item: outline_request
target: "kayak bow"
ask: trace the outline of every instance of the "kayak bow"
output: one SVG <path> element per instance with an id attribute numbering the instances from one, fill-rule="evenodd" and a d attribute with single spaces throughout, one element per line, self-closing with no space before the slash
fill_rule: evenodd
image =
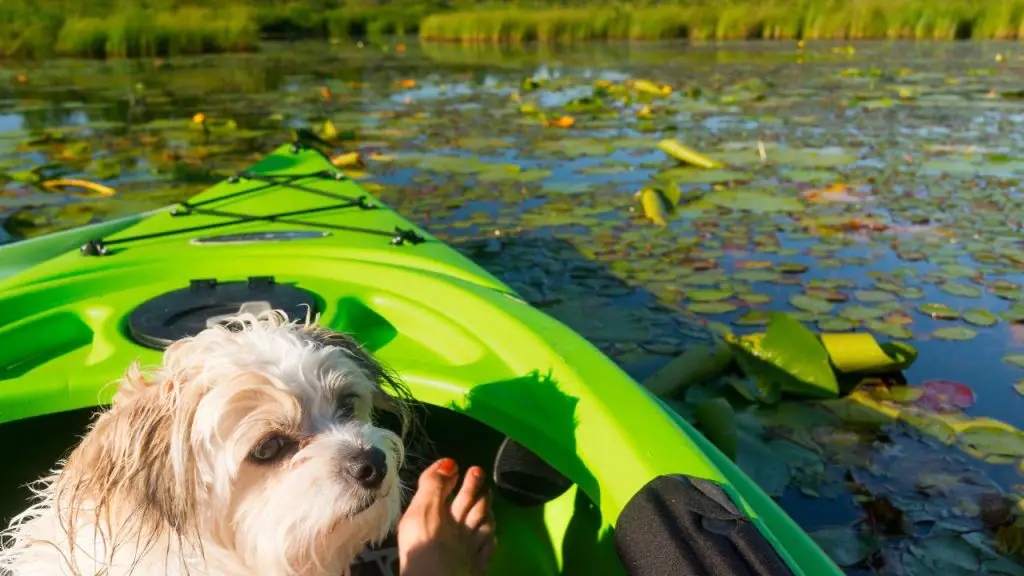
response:
<path id="1" fill-rule="evenodd" d="M 145 364 L 157 364 L 164 346 L 242 309 L 280 308 L 292 314 L 320 313 L 323 326 L 352 334 L 405 380 L 417 400 L 466 430 L 433 430 L 452 439 L 445 449 L 475 444 L 499 486 L 495 503 L 500 543 L 492 574 L 640 574 L 730 573 L 827 575 L 841 573 L 816 544 L 769 496 L 696 430 L 573 330 L 525 302 L 511 288 L 458 252 L 411 223 L 343 176 L 317 151 L 298 145 L 282 147 L 249 169 L 177 206 L 0 247 L 0 423 L 108 404 L 114 392 L 111 385 L 137 357 Z"/>

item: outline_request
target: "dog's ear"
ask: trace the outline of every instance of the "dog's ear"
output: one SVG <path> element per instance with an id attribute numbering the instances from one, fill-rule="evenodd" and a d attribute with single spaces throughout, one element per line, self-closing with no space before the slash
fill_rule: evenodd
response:
<path id="1" fill-rule="evenodd" d="M 197 478 L 189 445 L 182 424 L 187 423 L 198 402 L 198 394 L 182 395 L 164 392 L 175 385 L 162 374 L 155 374 L 151 380 L 144 380 L 136 362 L 128 369 L 122 389 L 115 398 L 116 409 L 101 414 L 79 446 L 69 456 L 58 483 L 56 497 L 68 514 L 69 536 L 73 537 L 79 514 L 88 514 L 92 523 L 103 523 L 109 534 L 118 533 L 120 538 L 135 539 L 138 549 L 154 545 L 164 526 L 169 527 L 180 545 L 196 543 Z M 111 541 L 108 546 L 126 544 Z"/>
<path id="2" fill-rule="evenodd" d="M 322 345 L 338 348 L 348 355 L 366 376 L 376 387 L 373 399 L 374 408 L 394 413 L 401 418 L 403 435 L 407 432 L 410 424 L 410 416 L 409 405 L 413 399 L 408 389 L 395 374 L 382 365 L 376 358 L 350 335 L 316 326 L 312 331 L 313 338 Z"/>

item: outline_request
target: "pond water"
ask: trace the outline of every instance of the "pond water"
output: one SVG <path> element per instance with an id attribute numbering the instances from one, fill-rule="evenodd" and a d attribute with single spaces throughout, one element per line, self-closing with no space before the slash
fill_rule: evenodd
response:
<path id="1" fill-rule="evenodd" d="M 718 381 L 681 392 L 672 404 L 686 414 L 703 398 L 725 393 L 735 407 L 740 430 L 738 462 L 852 573 L 1024 574 L 1012 559 L 1024 548 L 1020 512 L 1024 411 L 1024 199 L 1018 182 L 1024 171 L 1024 56 L 1015 44 L 950 43 L 643 45 L 614 44 L 553 51 L 401 45 L 270 44 L 257 54 L 149 61 L 0 63 L 0 166 L 7 179 L 0 196 L 0 243 L 145 210 L 181 200 L 248 165 L 288 139 L 292 128 L 322 129 L 329 118 L 344 151 L 359 150 L 366 162 L 348 173 L 407 217 L 464 251 L 545 310 L 581 332 L 641 380 L 691 345 L 724 328 L 740 334 L 763 330 L 767 311 L 788 311 L 815 330 L 866 332 L 911 343 L 920 354 L 898 387 L 862 386 L 852 397 L 827 402 L 792 399 L 761 407 L 726 394 L 730 384 Z M 729 166 L 718 170 L 683 169 L 656 146 L 670 137 Z M 44 191 L 39 183 L 57 177 L 81 178 L 116 189 L 114 196 L 101 198 Z M 680 193 L 663 226 L 648 219 L 636 191 L 654 187 Z M 672 92 L 656 96 L 638 91 L 634 79 L 669 85 Z"/>

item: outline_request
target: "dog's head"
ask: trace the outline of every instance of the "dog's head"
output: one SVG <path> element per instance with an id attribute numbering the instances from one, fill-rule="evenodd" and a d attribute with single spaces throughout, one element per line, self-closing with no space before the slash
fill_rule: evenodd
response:
<path id="1" fill-rule="evenodd" d="M 158 526 L 183 548 L 207 556 L 211 543 L 219 552 L 233 555 L 251 569 L 268 573 L 339 573 L 368 542 L 385 538 L 400 513 L 401 489 L 398 472 L 405 456 L 401 436 L 373 424 L 375 406 L 397 411 L 405 419 L 405 389 L 350 337 L 305 323 L 288 322 L 281 312 L 237 319 L 176 342 L 166 350 L 162 367 L 148 380 L 136 366 L 128 371 L 110 411 L 102 415 L 72 459 L 79 459 L 71 485 L 115 518 L 134 517 L 152 545 L 160 546 Z"/>

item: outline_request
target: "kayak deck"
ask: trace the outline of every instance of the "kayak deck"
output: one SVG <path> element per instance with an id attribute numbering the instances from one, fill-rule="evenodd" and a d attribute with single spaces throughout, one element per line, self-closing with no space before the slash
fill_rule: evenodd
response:
<path id="1" fill-rule="evenodd" d="M 573 482 L 573 488 L 543 506 L 531 508 L 498 504 L 499 525 L 530 527 L 502 540 L 516 573 L 621 574 L 609 533 L 620 514 L 651 479 L 678 474 L 719 483 L 797 574 L 839 574 L 834 564 L 780 508 L 691 426 L 657 400 L 577 333 L 526 303 L 498 279 L 367 194 L 356 183 L 331 177 L 331 164 L 316 151 L 281 148 L 236 180 L 222 182 L 178 207 L 135 218 L 23 242 L 0 249 L 0 315 L 0 423 L 105 404 L 115 392 L 111 385 L 136 357 L 144 364 L 159 364 L 161 352 L 133 338 L 132 312 L 150 300 L 206 282 L 219 286 L 261 283 L 295 287 L 311 295 L 323 326 L 352 334 L 409 385 L 417 400 L 464 419 L 445 450 L 481 449 L 486 463 L 494 458 L 491 438 L 512 437 Z M 535 546 L 565 548 L 571 539 L 581 547 L 570 555 L 585 564 L 577 573 L 558 552 L 550 565 L 523 572 L 521 562 Z M 594 534 L 575 540 L 567 536 L 568 525 L 581 522 Z M 448 426 L 429 427 L 431 434 L 443 435 Z"/>

